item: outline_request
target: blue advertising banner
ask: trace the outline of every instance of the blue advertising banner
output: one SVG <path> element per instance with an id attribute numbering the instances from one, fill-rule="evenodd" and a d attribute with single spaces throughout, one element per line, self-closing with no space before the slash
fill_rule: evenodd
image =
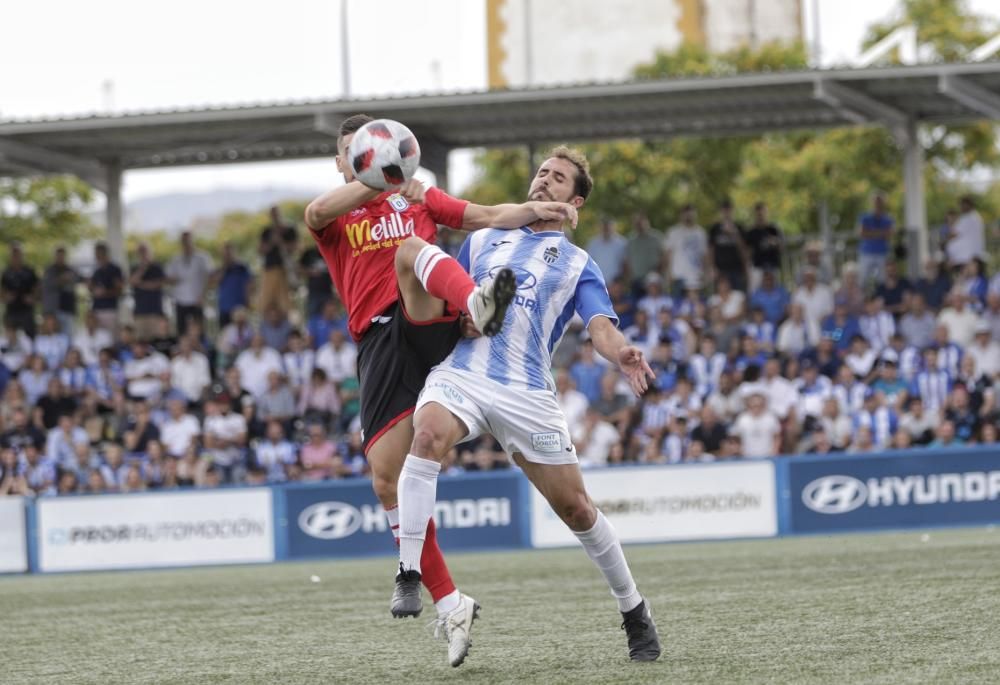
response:
<path id="1" fill-rule="evenodd" d="M 331 557 L 352 557 L 395 553 L 384 511 L 373 493 L 370 480 L 356 481 L 302 485 L 291 484 L 281 489 L 283 517 L 277 528 L 277 535 L 286 537 L 276 546 L 286 558 Z M 529 545 L 527 501 L 524 478 L 517 472 L 492 473 L 440 478 L 438 485 L 435 518 L 440 543 L 444 551 L 496 549 L 524 547 Z"/>
<path id="2" fill-rule="evenodd" d="M 791 533 L 813 533 L 901 527 L 987 523 L 1000 521 L 1000 450 L 972 449 L 947 450 L 928 449 L 904 453 L 853 457 L 791 458 L 783 465 L 788 469 L 785 496 L 790 498 L 786 511 L 789 518 L 785 531 Z"/>

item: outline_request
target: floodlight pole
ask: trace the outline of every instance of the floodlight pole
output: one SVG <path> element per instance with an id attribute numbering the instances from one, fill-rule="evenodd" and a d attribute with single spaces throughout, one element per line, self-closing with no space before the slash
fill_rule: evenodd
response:
<path id="1" fill-rule="evenodd" d="M 348 98 L 351 94 L 351 88 L 348 25 L 348 0 L 341 0 L 341 15 L 340 19 L 341 39 L 341 67 L 343 95 Z"/>

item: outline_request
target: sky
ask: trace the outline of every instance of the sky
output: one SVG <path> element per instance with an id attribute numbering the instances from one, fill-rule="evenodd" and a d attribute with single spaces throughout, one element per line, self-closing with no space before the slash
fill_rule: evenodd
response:
<path id="1" fill-rule="evenodd" d="M 174 0 L 168 3 L 127 0 L 3 0 L 0 55 L 0 119 L 183 107 L 337 97 L 344 92 L 340 47 L 341 1 L 348 1 L 351 93 L 357 96 L 483 88 L 485 81 L 485 0 Z M 123 192 L 126 200 L 169 192 L 210 190 L 217 187 L 256 188 L 279 186 L 323 188 L 340 180 L 331 160 L 127 172 Z M 855 56 L 867 25 L 893 16 L 896 0 L 803 0 L 807 37 L 811 37 L 811 8 L 818 6 L 824 65 L 845 63 Z M 455 186 L 471 177 L 471 154 L 452 153 L 451 177 Z M 995 0 L 970 0 L 973 10 L 1000 18 L 1000 4 Z"/>

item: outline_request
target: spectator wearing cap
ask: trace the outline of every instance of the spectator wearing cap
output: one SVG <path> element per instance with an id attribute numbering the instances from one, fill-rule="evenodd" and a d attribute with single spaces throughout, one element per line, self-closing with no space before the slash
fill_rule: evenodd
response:
<path id="1" fill-rule="evenodd" d="M 890 340 L 896 331 L 896 324 L 892 314 L 884 310 L 882 297 L 877 295 L 865 302 L 864 313 L 859 319 L 858 324 L 859 330 L 875 351 L 879 353 L 889 346 Z"/>
<path id="2" fill-rule="evenodd" d="M 156 335 L 157 324 L 164 316 L 163 300 L 164 288 L 167 282 L 166 274 L 160 264 L 153 260 L 149 247 L 146 243 L 140 243 L 137 249 L 138 262 L 132 267 L 129 279 L 134 299 L 134 327 L 139 340 L 148 341 Z"/>
<path id="3" fill-rule="evenodd" d="M 617 223 L 613 218 L 603 217 L 600 223 L 600 233 L 587 243 L 586 250 L 597 265 L 604 277 L 607 283 L 624 274 L 628 242 L 619 234 Z"/>
<path id="4" fill-rule="evenodd" d="M 859 276 L 862 286 L 866 287 L 870 282 L 881 283 L 885 274 L 885 265 L 888 258 L 895 228 L 894 218 L 888 214 L 885 194 L 877 192 L 872 196 L 872 211 L 861 216 L 858 223 L 859 245 Z"/>
<path id="5" fill-rule="evenodd" d="M 746 401 L 747 409 L 736 418 L 730 432 L 741 440 L 742 448 L 742 456 L 749 458 L 762 458 L 775 456 L 781 454 L 781 426 L 779 420 L 767 409 L 766 391 L 761 387 L 750 389 Z"/>
<path id="6" fill-rule="evenodd" d="M 974 361 L 976 377 L 984 375 L 991 379 L 996 379 L 1000 374 L 1000 344 L 991 337 L 992 332 L 989 322 L 981 321 L 976 325 L 973 343 L 966 350 L 968 356 Z"/>
<path id="7" fill-rule="evenodd" d="M 652 227 L 647 215 L 640 213 L 635 213 L 632 218 L 632 233 L 627 242 L 626 257 L 627 272 L 637 293 L 642 287 L 644 277 L 649 273 L 662 271 L 662 244 L 664 236 L 662 232 Z M 605 278 L 609 282 L 615 280 Z"/>
<path id="8" fill-rule="evenodd" d="M 759 287 L 753 291 L 750 297 L 750 307 L 758 307 L 764 311 L 766 320 L 776 326 L 785 318 L 790 301 L 790 296 L 787 290 L 777 282 L 774 271 L 768 270 L 762 272 Z"/>
<path id="9" fill-rule="evenodd" d="M 755 290 L 761 285 L 763 274 L 769 271 L 773 273 L 780 273 L 782 265 L 782 255 L 784 247 L 784 241 L 782 232 L 768 217 L 768 207 L 763 201 L 757 201 L 754 206 L 754 219 L 751 227 L 746 234 L 746 242 L 750 251 L 751 267 L 751 290 Z"/>
<path id="10" fill-rule="evenodd" d="M 931 258 L 925 262 L 923 275 L 915 285 L 915 291 L 923 296 L 928 306 L 935 311 L 941 308 L 952 287 L 951 278 L 937 259 Z"/>
<path id="11" fill-rule="evenodd" d="M 748 292 L 748 274 L 750 266 L 750 251 L 747 245 L 744 227 L 734 219 L 734 210 L 732 202 L 725 198 L 719 205 L 719 220 L 710 227 L 708 233 L 708 245 L 709 263 L 713 269 L 712 276 L 716 279 L 723 277 L 727 279 L 734 290 Z"/>
<path id="12" fill-rule="evenodd" d="M 907 310 L 907 306 L 913 287 L 908 278 L 900 276 L 896 260 L 889 260 L 886 265 L 886 273 L 884 281 L 875 289 L 875 295 L 883 299 L 886 310 L 894 316 L 899 317 Z"/>
<path id="13" fill-rule="evenodd" d="M 802 271 L 803 282 L 796 290 L 791 301 L 802 306 L 806 319 L 819 326 L 824 319 L 834 311 L 834 301 L 832 292 L 829 286 L 824 283 L 818 282 L 816 269 L 809 267 Z"/>
<path id="14" fill-rule="evenodd" d="M 974 331 L 979 319 L 977 315 L 968 305 L 968 297 L 958 289 L 953 289 L 949 295 L 946 302 L 947 306 L 940 311 L 937 318 L 938 325 L 946 327 L 949 340 L 964 348 L 970 344 L 974 336 Z"/>
<path id="15" fill-rule="evenodd" d="M 165 273 L 167 282 L 172 285 L 172 295 L 175 306 L 175 318 L 177 334 L 182 337 L 188 330 L 188 322 L 192 320 L 204 322 L 204 298 L 213 269 L 210 257 L 205 253 L 196 249 L 191 232 L 185 230 L 181 235 L 181 252 L 168 262 Z"/>
<path id="16" fill-rule="evenodd" d="M 871 387 L 865 391 L 863 408 L 855 414 L 854 419 L 855 432 L 865 429 L 870 431 L 873 444 L 879 449 L 886 449 L 891 445 L 893 436 L 898 428 L 898 416 L 894 410 L 884 404 L 883 397 Z"/>
<path id="17" fill-rule="evenodd" d="M 974 259 L 984 259 L 988 257 L 985 247 L 985 226 L 982 218 L 976 209 L 973 196 L 966 195 L 960 199 L 960 213 L 953 226 L 946 247 L 948 262 L 951 267 L 960 267 Z"/>
<path id="18" fill-rule="evenodd" d="M 936 318 L 928 309 L 923 295 L 915 292 L 909 299 L 909 305 L 905 314 L 901 317 L 898 329 L 907 343 L 920 349 L 932 343 L 934 329 L 936 325 Z"/>
<path id="19" fill-rule="evenodd" d="M 891 357 L 883 356 L 878 367 L 878 375 L 871 388 L 882 395 L 886 405 L 900 412 L 905 408 L 909 390 L 909 384 L 899 377 L 898 368 L 895 360 Z"/>
<path id="20" fill-rule="evenodd" d="M 671 288 L 671 294 L 678 295 L 686 289 L 701 289 L 704 284 L 705 261 L 708 251 L 708 241 L 704 230 L 697 222 L 696 212 L 692 204 L 686 204 L 681 210 L 679 222 L 667 231 L 663 247 Z"/>
<path id="21" fill-rule="evenodd" d="M 924 361 L 922 369 L 915 374 L 911 389 L 911 395 L 919 396 L 923 401 L 924 407 L 929 410 L 935 411 L 944 409 L 951 388 L 952 382 L 948 373 L 938 368 L 938 350 L 934 345 L 923 350 Z"/>
<path id="22" fill-rule="evenodd" d="M 645 287 L 645 294 L 638 299 L 637 307 L 646 312 L 650 320 L 656 320 L 660 311 L 665 308 L 673 310 L 673 302 L 672 298 L 665 294 L 662 289 L 662 279 L 658 272 L 649 272 L 643 280 Z"/>
<path id="23" fill-rule="evenodd" d="M 195 443 L 201 434 L 201 427 L 196 417 L 187 412 L 187 401 L 182 392 L 172 392 L 167 399 L 167 404 L 169 415 L 162 425 L 160 439 L 168 455 L 179 459 Z"/>
<path id="24" fill-rule="evenodd" d="M 810 269 L 814 270 L 819 283 L 830 285 L 833 281 L 833 272 L 829 261 L 824 253 L 825 247 L 823 242 L 818 240 L 810 240 L 803 245 L 802 261 L 796 271 L 796 282 L 799 286 L 804 283 L 806 271 Z"/>
<path id="25" fill-rule="evenodd" d="M 854 338 L 862 335 L 857 319 L 849 313 L 847 305 L 839 302 L 835 307 L 832 314 L 823 319 L 820 330 L 823 337 L 832 340 L 838 353 L 842 355 L 846 354 L 852 345 Z"/>
<path id="26" fill-rule="evenodd" d="M 920 368 L 923 362 L 920 348 L 907 343 L 901 334 L 897 333 L 890 338 L 890 347 L 883 351 L 882 358 L 895 361 L 899 375 L 904 380 L 909 383 Z"/>
<path id="27" fill-rule="evenodd" d="M 39 280 L 33 268 L 25 263 L 23 250 L 19 242 L 10 243 L 9 262 L 7 267 L 0 275 L 0 297 L 5 305 L 4 320 L 12 325 L 18 330 L 24 331 L 29 337 L 34 337 L 36 329 L 35 318 L 35 305 L 38 292 Z"/>
<path id="28" fill-rule="evenodd" d="M 796 404 L 796 414 L 800 419 L 805 420 L 809 417 L 817 418 L 822 414 L 824 403 L 832 395 L 832 381 L 825 376 L 821 375 L 815 361 L 808 357 L 802 359 L 800 363 L 800 376 L 791 383 L 797 393 Z"/>

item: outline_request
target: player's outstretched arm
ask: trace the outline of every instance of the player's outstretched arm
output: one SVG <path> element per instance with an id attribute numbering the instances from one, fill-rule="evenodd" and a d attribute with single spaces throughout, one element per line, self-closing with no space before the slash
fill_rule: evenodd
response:
<path id="1" fill-rule="evenodd" d="M 378 197 L 381 191 L 369 187 L 356 180 L 326 192 L 315 199 L 305 209 L 305 220 L 308 227 L 315 231 L 320 231 L 337 218 Z"/>
<path id="2" fill-rule="evenodd" d="M 505 204 L 490 206 L 471 204 L 467 205 L 463 217 L 462 230 L 475 230 L 485 228 L 517 228 L 533 223 L 538 220 L 567 222 L 575 229 L 578 218 L 576 208 L 571 204 L 559 202 L 550 202 L 531 201 L 520 204 Z"/>
<path id="3" fill-rule="evenodd" d="M 595 350 L 610 362 L 617 364 L 628 380 L 631 388 L 637 396 L 641 396 L 648 388 L 648 380 L 656 377 L 645 359 L 643 353 L 636 347 L 628 344 L 623 335 L 608 317 L 596 316 L 590 321 L 588 328 Z"/>

